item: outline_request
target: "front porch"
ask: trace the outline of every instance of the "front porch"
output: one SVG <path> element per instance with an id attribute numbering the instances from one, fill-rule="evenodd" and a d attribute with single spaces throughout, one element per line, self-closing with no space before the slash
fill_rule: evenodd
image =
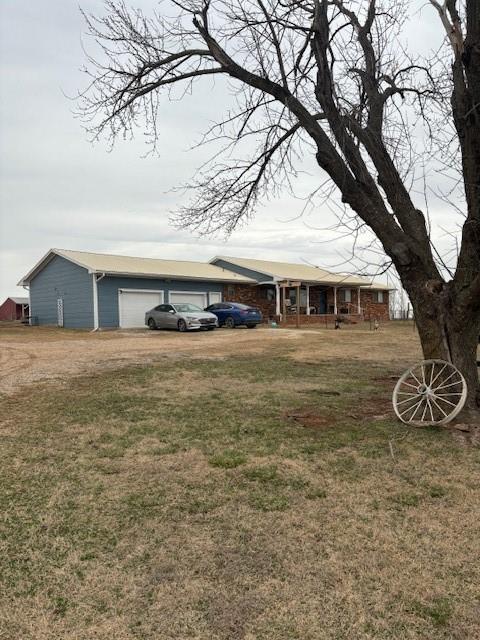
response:
<path id="1" fill-rule="evenodd" d="M 352 322 L 358 322 L 364 319 L 364 311 L 361 305 L 361 293 L 360 286 L 356 288 L 324 285 L 300 282 L 290 282 L 286 281 L 276 283 L 276 311 L 277 321 L 285 325 L 314 325 L 333 323 L 340 315 Z"/>
<path id="2" fill-rule="evenodd" d="M 358 322 L 376 319 L 384 321 L 389 319 L 388 308 L 389 304 L 388 291 L 384 291 L 380 300 L 376 292 L 355 286 L 348 286 L 348 283 L 328 284 L 299 281 L 279 281 L 260 282 L 256 285 L 230 284 L 224 286 L 223 300 L 241 302 L 261 309 L 265 322 L 275 321 L 280 324 L 289 326 L 316 325 L 330 326 L 334 324 L 336 319 L 341 316 L 345 322 Z"/>

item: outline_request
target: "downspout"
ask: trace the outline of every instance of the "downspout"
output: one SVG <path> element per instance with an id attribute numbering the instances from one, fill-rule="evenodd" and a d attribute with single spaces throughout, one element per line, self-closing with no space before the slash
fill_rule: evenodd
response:
<path id="1" fill-rule="evenodd" d="M 97 278 L 96 272 L 92 273 L 93 283 L 93 304 L 94 326 L 92 332 L 95 332 L 99 330 L 99 319 L 98 298 L 98 289 L 97 284 L 100 280 L 104 278 L 106 274 L 104 273 Z"/>
<path id="2" fill-rule="evenodd" d="M 29 285 L 24 285 L 26 284 L 22 285 L 22 288 L 27 291 L 29 295 L 28 296 L 29 300 L 28 304 L 29 312 L 29 325 L 32 325 L 32 316 L 31 303 L 30 296 Z M 23 316 L 24 309 L 22 305 L 22 314 Z"/>

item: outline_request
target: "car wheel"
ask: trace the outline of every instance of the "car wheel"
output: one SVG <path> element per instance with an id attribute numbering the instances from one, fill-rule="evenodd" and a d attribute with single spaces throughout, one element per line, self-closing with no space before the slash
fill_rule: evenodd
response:
<path id="1" fill-rule="evenodd" d="M 186 320 L 180 319 L 178 322 L 177 326 L 179 331 L 182 332 L 186 332 L 187 330 L 187 325 L 185 321 Z"/>
<path id="2" fill-rule="evenodd" d="M 225 323 L 224 323 L 227 328 L 231 329 L 235 328 L 235 321 L 233 317 L 231 316 L 230 316 L 226 318 Z"/>
<path id="3" fill-rule="evenodd" d="M 148 322 L 148 326 L 150 330 L 155 330 L 157 327 L 155 322 L 153 318 L 149 318 Z"/>
<path id="4" fill-rule="evenodd" d="M 247 327 L 249 329 L 253 329 L 257 326 L 254 324 L 248 324 Z"/>

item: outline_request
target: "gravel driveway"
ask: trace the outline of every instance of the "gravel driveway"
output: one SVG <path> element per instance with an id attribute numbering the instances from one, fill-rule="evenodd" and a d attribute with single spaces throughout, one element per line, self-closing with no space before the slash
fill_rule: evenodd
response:
<path id="1" fill-rule="evenodd" d="M 259 328 L 253 331 L 241 329 L 230 331 L 225 329 L 209 332 L 181 334 L 168 331 L 121 331 L 93 333 L 40 327 L 7 327 L 0 327 L 0 393 L 11 395 L 24 386 L 44 380 L 56 380 L 60 382 L 69 377 L 95 371 L 116 368 L 131 364 L 143 364 L 167 357 L 220 357 L 237 353 L 253 353 L 266 349 L 271 342 L 279 339 L 279 332 L 268 328 Z"/>

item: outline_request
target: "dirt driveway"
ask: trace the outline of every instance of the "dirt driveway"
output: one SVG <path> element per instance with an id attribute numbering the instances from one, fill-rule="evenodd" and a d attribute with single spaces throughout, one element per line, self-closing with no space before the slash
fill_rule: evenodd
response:
<path id="1" fill-rule="evenodd" d="M 183 334 L 165 331 L 118 331 L 94 333 L 53 328 L 9 325 L 0 326 L 0 393 L 11 395 L 26 385 L 46 380 L 61 382 L 73 376 L 135 364 L 157 361 L 162 358 L 201 357 L 217 358 L 232 355 L 244 355 L 280 349 L 296 359 L 311 361 L 315 358 L 327 359 L 332 358 L 390 361 L 398 357 L 414 359 L 419 355 L 417 338 L 410 327 L 402 327 L 390 322 L 378 332 L 369 331 L 368 325 L 357 325 L 337 331 L 330 329 L 274 329 L 263 327 L 252 330 L 242 329 Z"/>

